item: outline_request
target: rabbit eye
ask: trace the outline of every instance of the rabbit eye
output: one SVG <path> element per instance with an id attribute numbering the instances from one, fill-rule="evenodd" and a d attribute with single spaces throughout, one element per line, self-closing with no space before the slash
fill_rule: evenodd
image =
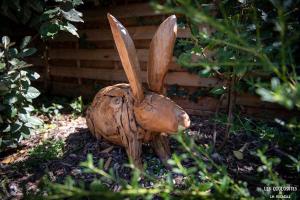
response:
<path id="1" fill-rule="evenodd" d="M 115 105 L 117 105 L 121 104 L 122 100 L 122 98 L 120 97 L 115 97 L 112 99 L 112 103 Z"/>

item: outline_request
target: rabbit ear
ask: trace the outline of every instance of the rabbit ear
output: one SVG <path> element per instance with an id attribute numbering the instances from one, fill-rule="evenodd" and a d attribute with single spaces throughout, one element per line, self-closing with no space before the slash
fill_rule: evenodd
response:
<path id="1" fill-rule="evenodd" d="M 150 90 L 155 92 L 162 93 L 163 89 L 163 84 L 166 74 L 168 70 L 168 65 L 172 58 L 173 52 L 177 31 L 176 16 L 172 15 L 165 20 L 159 27 L 152 40 L 150 46 L 148 65 L 147 67 L 148 73 L 148 83 Z"/>
<path id="2" fill-rule="evenodd" d="M 138 60 L 136 50 L 133 41 L 125 27 L 113 16 L 108 13 L 107 15 L 110 25 L 115 43 L 123 66 L 131 87 L 133 94 L 134 98 L 139 102 L 141 102 L 144 98 L 144 96 L 141 82 L 140 69 L 139 62 Z"/>

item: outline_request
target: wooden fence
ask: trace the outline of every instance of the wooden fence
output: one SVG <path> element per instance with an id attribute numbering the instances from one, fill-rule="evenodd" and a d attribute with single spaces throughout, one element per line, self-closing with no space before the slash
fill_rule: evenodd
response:
<path id="1" fill-rule="evenodd" d="M 99 88 L 119 82 L 127 82 L 119 57 L 113 42 L 110 28 L 106 16 L 107 12 L 109 12 L 119 19 L 128 29 L 131 36 L 134 40 L 142 70 L 142 77 L 144 84 L 146 81 L 146 67 L 148 59 L 148 49 L 152 38 L 158 26 L 167 16 L 154 12 L 147 3 L 143 3 L 120 6 L 109 9 L 98 8 L 83 11 L 85 24 L 79 24 L 79 29 L 80 39 L 67 34 L 61 34 L 59 37 L 49 44 L 46 56 L 48 60 L 44 59 L 43 61 L 31 60 L 39 67 L 35 69 L 42 74 L 44 84 L 40 83 L 52 93 L 56 95 L 73 96 L 93 96 Z M 215 78 L 202 78 L 195 74 L 191 74 L 177 64 L 174 56 L 172 63 L 170 63 L 170 70 L 166 78 L 166 85 L 170 86 L 175 84 L 190 91 L 194 91 L 200 88 L 209 88 L 223 85 L 225 81 Z M 256 116 L 264 116 L 279 112 L 284 115 L 288 113 L 275 105 L 261 102 L 258 97 L 247 94 L 238 95 L 236 102 L 239 106 L 242 113 L 250 114 Z M 183 98 L 177 97 L 173 99 L 191 114 L 208 114 L 214 112 L 218 104 L 218 99 L 210 97 L 199 97 L 197 103 L 189 101 L 187 97 Z M 178 29 L 178 38 L 185 38 L 190 37 L 190 31 L 187 29 Z"/>

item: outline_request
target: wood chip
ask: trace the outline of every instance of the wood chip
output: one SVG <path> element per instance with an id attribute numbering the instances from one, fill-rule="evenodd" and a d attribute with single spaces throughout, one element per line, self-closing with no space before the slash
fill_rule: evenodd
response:
<path id="1" fill-rule="evenodd" d="M 11 155 L 5 158 L 5 159 L 0 162 L 3 164 L 9 164 L 14 162 L 17 158 L 16 159 L 15 155 Z"/>
<path id="2" fill-rule="evenodd" d="M 109 167 L 112 160 L 112 157 L 109 157 L 107 161 L 106 161 L 104 166 L 104 170 L 108 170 Z"/>
<path id="3" fill-rule="evenodd" d="M 111 146 L 101 151 L 100 153 L 109 153 L 111 151 L 113 151 L 111 150 L 115 147 Z"/>

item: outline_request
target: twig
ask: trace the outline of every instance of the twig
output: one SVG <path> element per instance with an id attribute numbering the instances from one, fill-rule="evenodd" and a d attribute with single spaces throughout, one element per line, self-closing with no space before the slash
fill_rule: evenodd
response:
<path id="1" fill-rule="evenodd" d="M 216 119 L 219 113 L 220 108 L 224 99 L 225 99 L 225 94 L 222 94 L 219 100 L 218 104 L 216 108 L 215 115 L 215 117 Z M 215 148 L 217 135 L 217 129 L 216 131 L 217 127 L 217 123 L 215 120 L 213 130 L 213 141 L 212 145 L 213 149 Z"/>
<path id="2" fill-rule="evenodd" d="M 221 150 L 227 142 L 227 141 L 229 137 L 230 129 L 232 125 L 233 117 L 233 110 L 235 103 L 235 94 L 234 90 L 235 80 L 236 78 L 234 74 L 232 78 L 231 76 L 230 84 L 228 90 L 228 110 L 227 121 L 225 133 L 224 139 L 222 143 L 218 148 L 218 150 Z"/>

